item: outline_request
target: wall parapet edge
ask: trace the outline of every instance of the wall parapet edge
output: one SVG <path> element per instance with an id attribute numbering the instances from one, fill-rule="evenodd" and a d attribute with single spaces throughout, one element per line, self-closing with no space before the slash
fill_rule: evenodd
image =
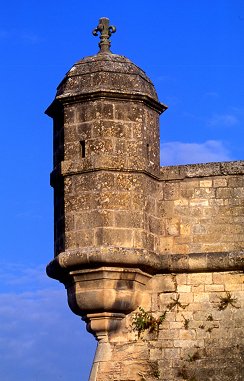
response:
<path id="1" fill-rule="evenodd" d="M 171 166 L 161 166 L 160 171 L 160 180 L 182 180 L 186 178 L 203 177 L 219 176 L 234 175 L 244 175 L 244 160 L 240 161 L 220 162 L 215 162 L 203 164 L 194 164 Z"/>

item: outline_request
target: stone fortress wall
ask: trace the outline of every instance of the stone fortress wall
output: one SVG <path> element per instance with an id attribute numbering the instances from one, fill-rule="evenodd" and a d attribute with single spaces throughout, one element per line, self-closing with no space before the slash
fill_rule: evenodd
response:
<path id="1" fill-rule="evenodd" d="M 168 167 L 161 168 L 160 186 L 157 199 L 150 194 L 148 202 L 149 210 L 156 212 L 148 216 L 149 234 L 155 237 L 149 241 L 155 243 L 159 255 L 167 257 L 164 274 L 156 274 L 148 282 L 140 305 L 140 309 L 128 315 L 119 331 L 112 334 L 108 343 L 103 343 L 94 363 L 92 379 L 101 381 L 110 380 L 142 381 L 147 380 L 181 381 L 186 380 L 198 381 L 213 380 L 220 381 L 243 380 L 244 373 L 243 362 L 244 358 L 243 315 L 244 302 L 243 243 L 244 236 L 243 229 L 244 193 L 243 163 L 237 162 Z M 152 321 L 145 330 L 140 331 L 140 324 L 151 317 L 156 320 L 164 316 L 163 322 L 154 328 Z"/>
<path id="2" fill-rule="evenodd" d="M 161 238 L 161 245 L 159 247 L 159 252 L 170 252 L 182 254 L 208 252 L 220 252 L 237 251 L 244 247 L 243 220 L 243 200 L 244 194 L 243 163 L 239 162 L 231 162 L 227 163 L 218 163 L 202 164 L 187 166 L 161 168 L 161 177 L 163 194 L 161 207 L 159 202 L 157 207 L 159 215 L 164 222 L 164 232 Z"/>
<path id="3" fill-rule="evenodd" d="M 54 121 L 54 168 L 50 178 L 54 191 L 55 258 L 47 267 L 47 274 L 65 284 L 70 308 L 87 323 L 87 328 L 99 341 L 89 381 L 148 381 L 152 380 L 175 381 L 242 381 L 244 376 L 243 361 L 243 329 L 244 285 L 243 265 L 244 231 L 244 165 L 242 161 L 166 167 L 160 167 L 159 128 L 159 115 L 168 108 L 159 102 L 153 85 L 143 71 L 126 58 L 110 52 L 108 38 L 115 29 L 108 24 L 108 19 L 102 18 L 94 34 L 100 33 L 100 53 L 75 63 L 58 88 L 56 98 L 46 112 Z"/>
<path id="4" fill-rule="evenodd" d="M 133 314 L 127 315 L 119 332 L 112 334 L 108 342 L 101 343 L 94 364 L 91 379 L 101 381 L 109 380 L 128 381 L 160 380 L 169 381 L 195 380 L 204 381 L 216 380 L 220 381 L 243 380 L 243 309 L 244 305 L 243 290 L 243 273 L 238 271 L 228 272 L 215 272 L 180 273 L 156 275 L 147 284 L 146 296 L 141 304 L 142 309 L 157 319 L 168 311 L 163 321 L 157 329 L 150 331 L 150 327 L 141 333 L 139 339 L 137 326 L 133 322 L 135 318 Z M 225 302 L 227 295 L 231 295 L 233 303 Z M 170 308 L 170 304 L 177 304 Z M 138 321 L 140 316 L 136 315 Z"/>

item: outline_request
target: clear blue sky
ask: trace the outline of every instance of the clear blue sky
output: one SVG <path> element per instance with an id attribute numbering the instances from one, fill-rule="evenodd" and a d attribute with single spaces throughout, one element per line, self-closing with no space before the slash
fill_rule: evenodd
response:
<path id="1" fill-rule="evenodd" d="M 53 258 L 53 242 L 52 191 L 49 185 L 49 173 L 52 168 L 52 122 L 43 112 L 53 99 L 56 87 L 73 63 L 85 56 L 95 54 L 98 50 L 98 38 L 92 37 L 91 30 L 97 26 L 99 17 L 107 16 L 117 28 L 117 33 L 112 36 L 112 52 L 126 56 L 146 71 L 155 84 L 160 100 L 170 107 L 161 117 L 161 139 L 162 165 L 243 159 L 244 117 L 244 0 L 166 0 L 80 1 L 76 0 L 42 1 L 14 1 L 0 3 L 1 91 L 0 95 L 1 115 L 1 223 L 0 292 L 0 381 L 66 381 L 87 380 L 96 342 L 85 330 L 84 323 L 68 310 L 65 293 L 62 285 L 45 277 L 45 265 Z"/>

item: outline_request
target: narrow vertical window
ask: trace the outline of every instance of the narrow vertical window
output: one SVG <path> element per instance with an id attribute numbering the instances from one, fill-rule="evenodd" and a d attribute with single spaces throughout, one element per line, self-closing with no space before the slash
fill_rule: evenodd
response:
<path id="1" fill-rule="evenodd" d="M 81 157 L 84 158 L 85 158 L 85 153 L 86 155 L 85 148 L 85 142 L 83 139 L 81 142 L 80 140 L 81 153 Z"/>

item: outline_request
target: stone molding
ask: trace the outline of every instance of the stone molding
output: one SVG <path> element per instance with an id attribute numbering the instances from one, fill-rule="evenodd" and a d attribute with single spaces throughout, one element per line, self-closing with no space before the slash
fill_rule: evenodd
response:
<path id="1" fill-rule="evenodd" d="M 148 176 L 153 179 L 159 181 L 159 177 L 152 173 L 141 168 L 136 169 L 127 167 L 127 163 L 125 159 L 123 168 L 117 166 L 117 163 L 110 163 L 110 167 L 105 167 L 100 164 L 103 160 L 102 155 L 100 161 L 99 158 L 94 158 L 93 160 L 89 159 L 87 160 L 85 159 L 81 162 L 72 162 L 69 160 L 62 161 L 59 165 L 57 165 L 50 175 L 50 182 L 51 186 L 54 186 L 56 182 L 60 177 L 76 175 L 86 173 L 92 173 L 100 171 L 107 172 L 117 172 L 122 173 L 120 172 L 127 173 L 142 174 Z"/>
<path id="2" fill-rule="evenodd" d="M 115 91 L 97 90 L 99 91 L 95 91 L 82 94 L 70 94 L 60 95 L 56 97 L 56 98 L 47 109 L 45 112 L 48 116 L 53 117 L 58 110 L 60 110 L 61 105 L 73 104 L 96 100 L 99 99 L 104 99 L 112 101 L 117 100 L 123 100 L 127 102 L 130 101 L 138 101 L 144 104 L 158 112 L 160 114 L 164 112 L 168 107 L 162 103 L 159 102 L 153 98 L 146 94 L 138 93 L 117 92 Z"/>
<path id="3" fill-rule="evenodd" d="M 92 162 L 89 159 L 78 162 L 72 162 L 69 160 L 62 161 L 59 165 L 55 167 L 50 176 L 50 181 L 52 186 L 54 185 L 57 178 L 61 176 L 72 175 L 97 171 L 122 171 L 130 173 L 141 173 L 150 177 L 158 181 L 182 180 L 188 178 L 198 178 L 228 175 L 244 175 L 244 161 L 221 162 L 202 164 L 196 164 L 177 166 L 160 167 L 160 177 L 156 176 L 156 175 L 142 169 L 125 168 L 127 167 L 119 168 L 114 162 L 114 167 L 105 167 L 99 164 L 98 158 Z"/>
<path id="4" fill-rule="evenodd" d="M 189 254 L 156 254 L 144 249 L 135 249 L 116 247 L 90 247 L 77 250 L 72 250 L 61 253 L 52 260 L 47 267 L 47 273 L 49 277 L 64 281 L 70 271 L 77 268 L 82 269 L 92 268 L 100 266 L 123 267 L 127 267 L 137 268 L 151 275 L 171 272 L 176 273 L 186 272 L 186 273 L 206 271 L 206 272 L 219 271 L 234 271 L 238 270 L 243 271 L 244 267 L 244 251 L 232 252 L 191 253 Z"/>
<path id="5" fill-rule="evenodd" d="M 70 95 L 69 96 L 65 95 L 61 95 L 56 98 L 58 100 L 63 104 L 80 103 L 93 100 L 106 98 L 104 99 L 113 101 L 116 100 L 135 101 L 139 101 L 145 104 L 151 108 L 155 110 L 160 114 L 166 110 L 167 106 L 157 101 L 148 95 L 140 93 L 140 94 L 136 93 L 118 92 L 110 90 L 111 91 L 103 90 L 96 91 L 90 92 L 84 94 Z"/>

